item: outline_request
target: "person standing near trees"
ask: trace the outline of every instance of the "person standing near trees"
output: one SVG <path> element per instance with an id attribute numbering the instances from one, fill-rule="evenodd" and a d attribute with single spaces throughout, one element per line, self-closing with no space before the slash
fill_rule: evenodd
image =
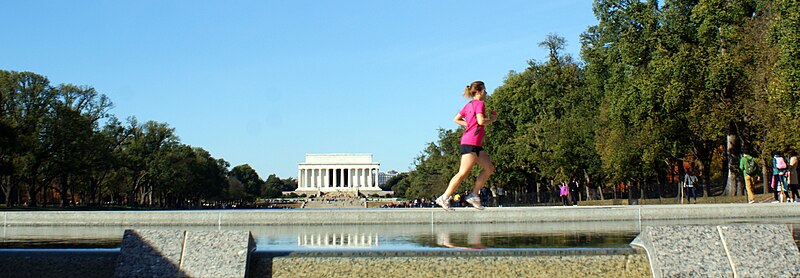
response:
<path id="1" fill-rule="evenodd" d="M 788 176 L 789 192 L 786 193 L 790 197 L 789 199 L 795 202 L 800 202 L 800 197 L 798 193 L 798 186 L 800 183 L 800 175 L 797 174 L 798 158 L 796 152 L 792 149 L 788 154 L 790 158 L 788 168 Z"/>
<path id="2" fill-rule="evenodd" d="M 684 178 L 684 187 L 686 191 L 687 204 L 692 196 L 694 198 L 694 202 L 696 205 L 697 201 L 696 192 L 695 186 L 697 182 L 697 178 L 693 173 L 692 171 L 687 171 Z"/>
<path id="3" fill-rule="evenodd" d="M 505 197 L 506 193 L 504 188 L 502 187 L 497 187 L 497 195 L 498 201 L 497 199 L 498 204 L 498 207 L 503 207 Z"/>
<path id="4" fill-rule="evenodd" d="M 741 158 L 739 163 L 739 167 L 743 173 L 748 200 L 749 204 L 755 203 L 755 195 L 753 191 L 753 186 L 755 183 L 758 176 L 758 167 L 755 158 L 746 153 L 744 153 Z"/>
<path id="5" fill-rule="evenodd" d="M 484 101 L 486 100 L 487 94 L 484 82 L 480 81 L 474 81 L 464 89 L 464 96 L 471 99 L 456 115 L 454 120 L 457 124 L 466 128 L 462 136 L 460 143 L 460 147 L 461 159 L 458 173 L 451 179 L 445 192 L 434 201 L 445 210 L 451 210 L 449 203 L 452 194 L 462 182 L 469 174 L 476 162 L 482 169 L 477 178 L 472 193 L 465 197 L 467 203 L 480 210 L 484 209 L 478 196 L 480 190 L 487 181 L 490 175 L 494 173 L 495 168 L 487 153 L 482 147 L 482 142 L 485 136 L 485 126 L 497 121 L 496 112 L 493 111 L 491 117 L 486 118 L 485 106 Z"/>
<path id="6" fill-rule="evenodd" d="M 579 184 L 578 182 L 574 177 L 571 182 L 569 184 L 569 194 L 571 198 L 572 204 L 573 206 L 577 206 L 580 198 L 579 194 Z"/>
<path id="7" fill-rule="evenodd" d="M 777 195 L 773 203 L 784 202 L 786 197 L 787 182 L 785 174 L 786 174 L 788 166 L 784 158 L 780 154 L 780 152 L 774 151 L 773 154 L 772 163 L 773 173 L 772 177 L 771 186 L 775 191 Z"/>
<path id="8" fill-rule="evenodd" d="M 562 181 L 559 187 L 559 195 L 562 201 L 562 205 L 564 206 L 568 206 L 569 204 L 569 190 L 567 182 L 563 181 Z"/>

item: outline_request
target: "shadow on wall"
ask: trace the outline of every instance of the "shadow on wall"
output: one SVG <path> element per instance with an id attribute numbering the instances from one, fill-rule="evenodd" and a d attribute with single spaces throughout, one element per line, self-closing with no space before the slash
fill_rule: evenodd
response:
<path id="1" fill-rule="evenodd" d="M 186 231 L 154 231 L 126 230 L 124 234 L 121 250 L 116 266 L 115 277 L 190 277 L 187 273 L 182 272 L 180 263 L 182 257 L 184 240 L 186 235 Z"/>

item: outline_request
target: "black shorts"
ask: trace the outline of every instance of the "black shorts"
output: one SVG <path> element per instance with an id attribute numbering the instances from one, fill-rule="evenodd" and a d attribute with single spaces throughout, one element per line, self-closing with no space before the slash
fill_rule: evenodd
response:
<path id="1" fill-rule="evenodd" d="M 460 151 L 461 155 L 467 154 L 473 152 L 477 155 L 481 154 L 479 153 L 484 149 L 480 146 L 468 145 L 461 144 L 463 145 L 460 145 Z"/>

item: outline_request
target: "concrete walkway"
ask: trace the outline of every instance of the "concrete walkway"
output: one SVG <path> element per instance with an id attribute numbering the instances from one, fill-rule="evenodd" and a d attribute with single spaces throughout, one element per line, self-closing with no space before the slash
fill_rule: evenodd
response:
<path id="1" fill-rule="evenodd" d="M 513 207 L 491 208 L 481 211 L 470 208 L 460 208 L 451 212 L 436 208 L 386 209 L 327 209 L 201 210 L 164 211 L 8 211 L 0 212 L 0 217 L 4 226 L 217 226 L 272 225 L 364 224 L 487 223 L 544 222 L 625 221 L 750 218 L 783 218 L 800 217 L 800 204 L 790 203 L 779 203 L 775 204 L 719 204 L 612 206 L 545 207 Z"/>

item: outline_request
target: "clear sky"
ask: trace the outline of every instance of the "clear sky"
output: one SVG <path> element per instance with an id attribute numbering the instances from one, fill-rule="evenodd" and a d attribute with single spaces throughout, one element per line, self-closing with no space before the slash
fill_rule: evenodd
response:
<path id="1" fill-rule="evenodd" d="M 437 128 L 457 128 L 452 119 L 464 104 L 463 88 L 474 80 L 484 80 L 490 92 L 500 85 L 510 70 L 523 71 L 529 60 L 546 61 L 547 51 L 537 45 L 551 32 L 567 38 L 567 52 L 579 59 L 579 35 L 596 22 L 590 0 L 539 1 L 388 0 L 338 1 L 304 0 L 264 1 L 171 1 L 167 0 L 95 1 L 4 1 L 0 21 L 4 40 L 0 45 L 0 70 L 31 71 L 48 77 L 52 84 L 68 83 L 92 86 L 115 102 L 111 112 L 121 119 L 136 115 L 140 123 L 150 120 L 169 123 L 183 143 L 202 148 L 234 165 L 249 164 L 265 179 L 271 173 L 283 178 L 297 176 L 297 165 L 308 153 L 371 153 L 383 170 L 407 171 L 428 142 L 437 141 Z"/>

